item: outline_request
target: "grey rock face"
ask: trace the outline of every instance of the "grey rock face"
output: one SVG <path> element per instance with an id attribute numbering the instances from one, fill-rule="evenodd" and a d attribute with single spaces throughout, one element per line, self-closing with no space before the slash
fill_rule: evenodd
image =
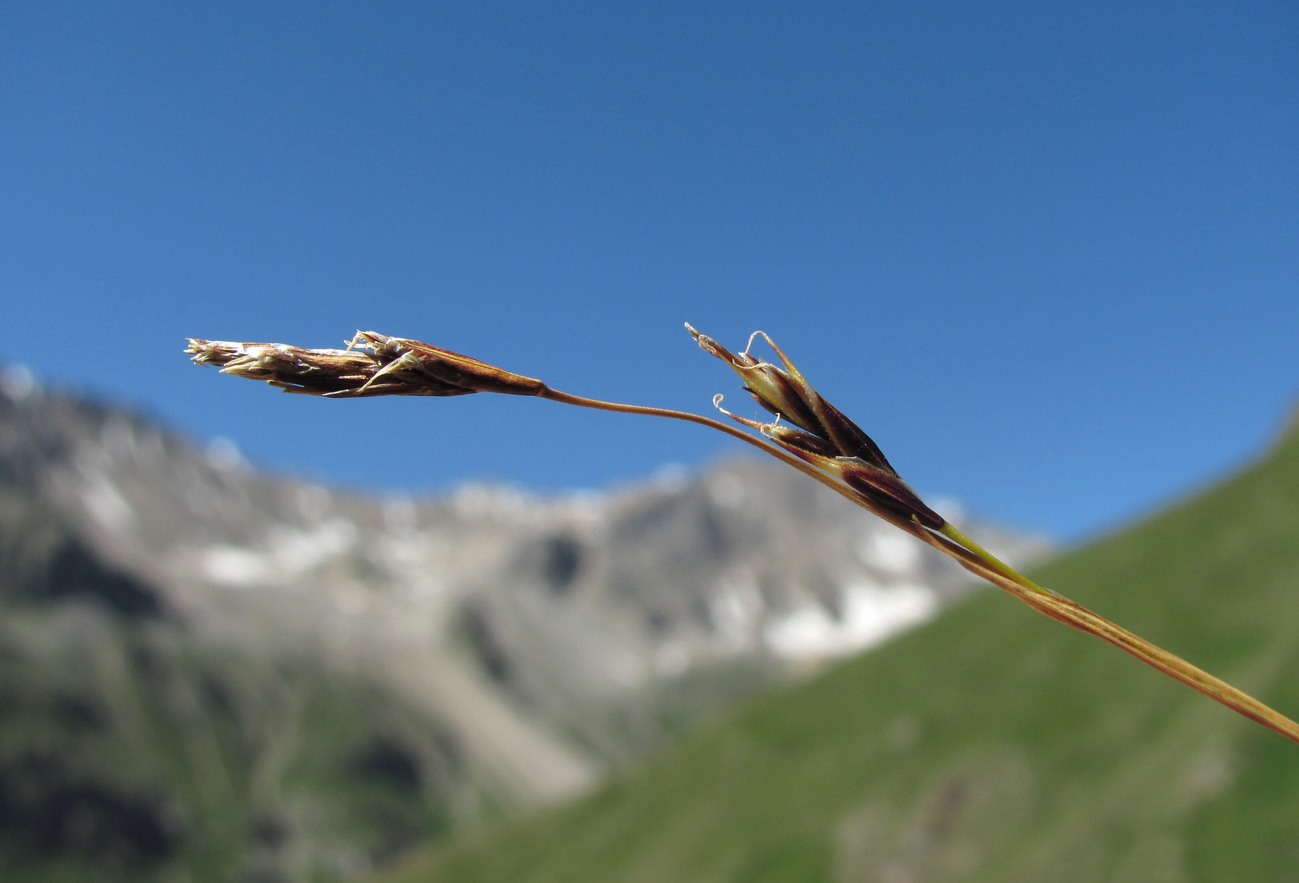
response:
<path id="1" fill-rule="evenodd" d="M 436 778 L 461 798 L 453 815 L 473 816 L 475 801 L 509 805 L 552 800 L 590 787 L 611 765 L 635 755 L 710 708 L 843 655 L 861 651 L 932 616 L 971 585 L 956 566 L 790 469 L 738 458 L 694 475 L 665 476 L 601 495 L 540 498 L 506 488 L 467 485 L 446 499 L 366 497 L 257 473 L 227 444 L 195 445 L 138 416 L 16 382 L 11 371 L 0 392 L 0 599 L 29 618 L 72 603 L 214 651 L 248 658 L 305 660 L 312 669 L 373 683 L 435 725 L 439 747 L 402 749 L 381 733 L 356 755 L 404 786 L 421 781 L 410 760 L 422 750 L 461 771 Z M 975 524 L 948 510 L 946 514 L 1000 554 L 1020 563 L 1050 550 L 1041 538 Z"/>

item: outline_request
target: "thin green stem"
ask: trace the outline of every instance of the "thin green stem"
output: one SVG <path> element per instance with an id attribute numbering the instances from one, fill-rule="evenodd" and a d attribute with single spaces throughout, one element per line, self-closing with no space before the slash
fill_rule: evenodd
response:
<path id="1" fill-rule="evenodd" d="M 1213 700 L 1299 744 L 1299 725 L 1255 698 L 1076 603 L 1041 586 L 997 558 L 949 522 L 933 532 L 919 523 L 873 505 L 870 499 L 831 476 L 775 446 L 721 421 L 684 411 L 604 401 L 571 394 L 546 387 L 537 395 L 555 402 L 606 411 L 681 420 L 723 432 L 754 447 L 824 484 L 849 500 L 956 559 L 968 570 L 1009 593 L 1035 610 L 1066 625 L 1104 640 Z"/>
<path id="2" fill-rule="evenodd" d="M 993 567 L 981 556 L 962 545 L 956 545 L 956 538 L 927 534 L 920 537 L 955 558 L 968 570 L 1000 588 L 1043 615 L 1109 643 L 1209 698 L 1299 744 L 1299 724 L 1254 697 L 1075 602 L 1063 596 L 1042 588 L 1007 566 Z"/>
<path id="3" fill-rule="evenodd" d="M 1026 589 L 1044 595 L 1053 593 L 1037 584 L 1015 569 L 1006 564 L 966 535 L 948 521 L 939 531 L 973 554 L 991 569 L 998 572 L 1020 584 Z"/>
<path id="4" fill-rule="evenodd" d="M 873 505 L 869 499 L 834 476 L 829 475 L 785 451 L 727 423 L 685 411 L 605 401 L 577 395 L 546 387 L 538 396 L 555 402 L 600 410 L 680 420 L 717 430 L 745 442 L 821 483 L 855 504 L 908 533 L 915 535 L 929 532 L 926 528 L 892 512 Z"/>

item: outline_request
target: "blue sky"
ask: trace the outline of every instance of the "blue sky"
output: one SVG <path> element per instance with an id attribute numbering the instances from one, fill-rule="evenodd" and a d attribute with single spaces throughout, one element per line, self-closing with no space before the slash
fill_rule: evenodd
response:
<path id="1" fill-rule="evenodd" d="M 181 352 L 184 336 L 337 345 L 357 327 L 428 340 L 579 393 L 708 412 L 714 391 L 736 391 L 734 376 L 693 347 L 684 320 L 737 348 L 756 327 L 770 332 L 828 398 L 865 427 L 921 493 L 958 497 L 980 514 L 1075 539 L 1112 527 L 1228 470 L 1261 449 L 1299 397 L 1299 8 L 1290 2 L 1223 4 L 683 3 L 247 4 L 9 2 L 0 7 L 0 285 L 5 307 L 3 360 L 25 364 L 46 381 L 126 401 L 198 438 L 228 437 L 256 464 L 350 487 L 437 492 L 469 479 L 503 480 L 534 489 L 600 488 L 638 480 L 668 462 L 694 467 L 740 450 L 734 441 L 691 427 L 504 397 L 337 402 L 286 396 L 190 366 Z"/>

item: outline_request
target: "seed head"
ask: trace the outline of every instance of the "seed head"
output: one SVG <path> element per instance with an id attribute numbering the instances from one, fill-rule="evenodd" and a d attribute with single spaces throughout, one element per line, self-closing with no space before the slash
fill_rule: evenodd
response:
<path id="1" fill-rule="evenodd" d="M 687 328 L 703 350 L 727 363 L 744 380 L 744 388 L 759 404 L 778 418 L 776 422 L 763 424 L 720 409 L 720 395 L 713 403 L 729 417 L 756 430 L 786 450 L 842 482 L 871 504 L 908 521 L 914 518 L 926 527 L 940 530 L 946 521 L 926 504 L 904 483 L 874 441 L 821 395 L 808 382 L 778 346 L 764 332 L 755 332 L 743 352 L 737 355 L 687 324 Z M 748 353 L 755 339 L 761 336 L 780 359 L 781 367 L 756 358 Z"/>
<path id="2" fill-rule="evenodd" d="M 483 392 L 539 396 L 546 388 L 542 381 L 509 372 L 476 359 L 414 340 L 359 331 L 345 349 L 308 349 L 284 344 L 228 342 L 190 339 L 187 349 L 195 363 L 217 365 L 223 373 L 263 380 L 288 392 L 335 397 L 363 397 L 385 395 L 452 396 Z"/>

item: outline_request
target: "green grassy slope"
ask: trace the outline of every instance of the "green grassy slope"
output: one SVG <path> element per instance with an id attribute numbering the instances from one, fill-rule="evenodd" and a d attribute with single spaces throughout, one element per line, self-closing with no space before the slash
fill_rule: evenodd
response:
<path id="1" fill-rule="evenodd" d="M 749 704 L 583 801 L 413 855 L 383 881 L 536 881 L 747 881 L 788 881 L 1299 880 L 1299 747 L 1209 701 L 1114 649 L 1035 614 L 997 591 L 974 597 L 930 626 L 802 686 Z M 1299 437 L 1292 436 L 1263 462 L 1188 502 L 1056 562 L 1035 576 L 1064 593 L 1293 715 L 1299 715 Z"/>
<path id="2" fill-rule="evenodd" d="M 91 608 L 56 614 L 6 608 L 0 616 L 0 879 L 10 883 L 61 883 L 65 881 L 340 880 L 446 829 L 457 819 L 447 797 L 470 791 L 448 759 L 456 746 L 443 744 L 435 721 L 415 713 L 371 683 L 323 671 L 311 660 L 275 659 L 198 646 L 186 636 L 107 621 Z"/>

